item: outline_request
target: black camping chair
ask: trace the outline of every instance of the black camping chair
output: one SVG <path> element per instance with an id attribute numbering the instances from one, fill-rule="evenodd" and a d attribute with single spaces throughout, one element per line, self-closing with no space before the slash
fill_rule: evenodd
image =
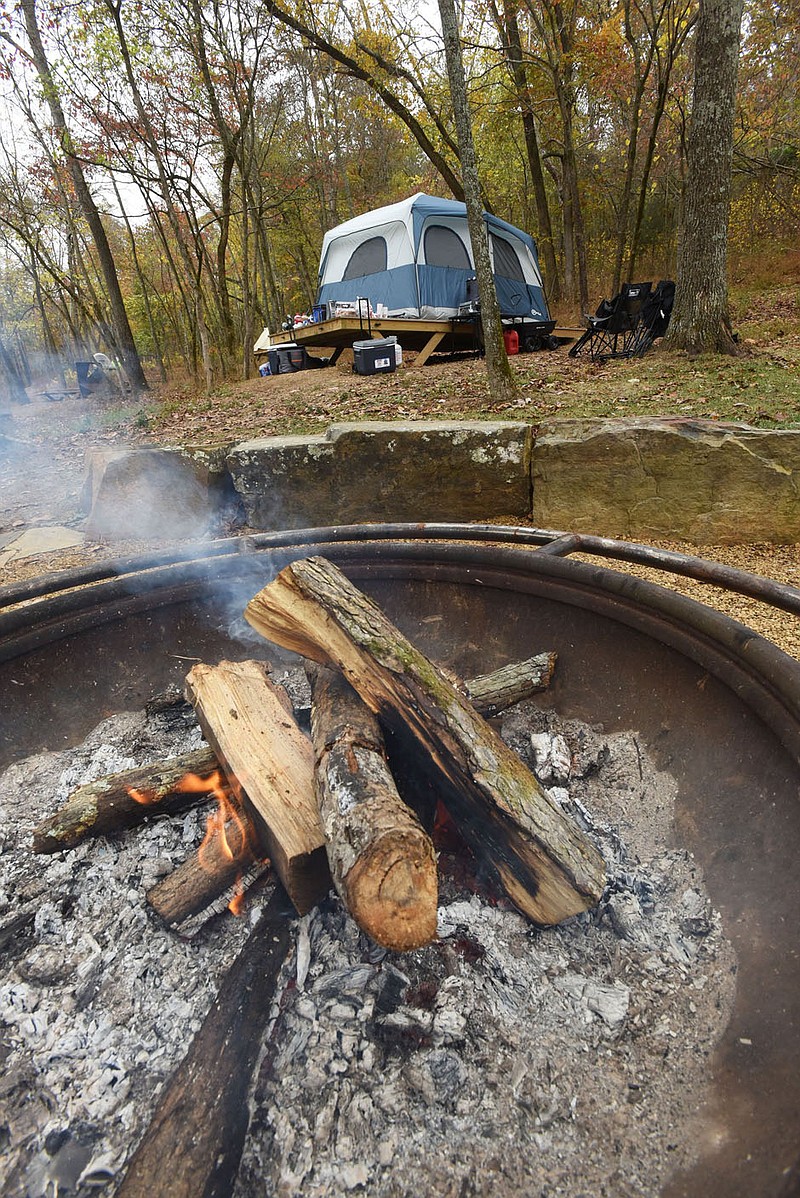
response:
<path id="1" fill-rule="evenodd" d="M 601 361 L 611 358 L 632 356 L 643 305 L 651 292 L 652 283 L 625 283 L 618 295 L 611 300 L 602 300 L 594 317 L 587 317 L 590 326 L 569 351 L 569 357 L 575 357 L 587 350 L 593 361 Z"/>
<path id="2" fill-rule="evenodd" d="M 675 283 L 670 280 L 661 280 L 650 294 L 643 305 L 632 352 L 637 356 L 642 356 L 652 345 L 656 339 L 664 336 L 668 327 L 675 297 Z"/>

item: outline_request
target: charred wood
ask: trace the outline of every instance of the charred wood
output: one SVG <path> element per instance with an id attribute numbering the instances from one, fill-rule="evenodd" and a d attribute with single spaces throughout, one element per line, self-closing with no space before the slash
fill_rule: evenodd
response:
<path id="1" fill-rule="evenodd" d="M 60 810 L 39 825 L 33 832 L 33 848 L 36 853 L 52 853 L 74 847 L 86 838 L 104 835 L 137 825 L 153 815 L 177 813 L 213 793 L 214 781 L 209 777 L 207 787 L 200 786 L 196 789 L 185 789 L 183 784 L 187 774 L 201 778 L 218 770 L 218 762 L 214 750 L 207 746 L 175 758 L 106 777 L 78 788 Z"/>
<path id="2" fill-rule="evenodd" d="M 576 825 L 567 818 L 523 764 L 435 665 L 409 642 L 370 599 L 357 590 L 337 567 L 320 556 L 294 562 L 248 603 L 245 615 L 252 626 L 266 637 L 319 663 L 336 665 L 367 704 L 390 729 L 410 733 L 417 751 L 436 766 L 445 801 L 465 838 L 480 857 L 490 860 L 511 900 L 532 919 L 541 924 L 556 923 L 593 905 L 602 893 L 605 877 L 601 856 Z"/>
<path id="3" fill-rule="evenodd" d="M 146 893 L 147 902 L 168 925 L 175 927 L 202 911 L 227 891 L 235 886 L 251 868 L 258 858 L 258 848 L 254 830 L 244 813 L 240 811 L 235 819 L 217 823 L 210 828 L 200 848 L 170 874 Z"/>
<path id="4" fill-rule="evenodd" d="M 132 1158 L 117 1194 L 119 1198 L 148 1198 L 167 1191 L 174 1198 L 230 1198 L 249 1122 L 248 1092 L 268 1019 L 276 980 L 290 945 L 290 917 L 285 892 L 278 884 L 258 922 L 222 984 L 219 993 L 180 1066 L 166 1086 L 149 1127 Z"/>

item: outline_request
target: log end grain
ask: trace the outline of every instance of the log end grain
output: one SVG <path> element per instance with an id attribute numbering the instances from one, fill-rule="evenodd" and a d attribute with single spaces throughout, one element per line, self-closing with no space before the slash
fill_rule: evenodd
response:
<path id="1" fill-rule="evenodd" d="M 368 860 L 359 860 L 343 881 L 346 903 L 360 927 L 378 943 L 394 951 L 409 951 L 423 946 L 435 940 L 437 927 L 438 886 L 436 860 L 430 840 L 420 828 L 419 832 L 389 833 L 372 846 Z"/>

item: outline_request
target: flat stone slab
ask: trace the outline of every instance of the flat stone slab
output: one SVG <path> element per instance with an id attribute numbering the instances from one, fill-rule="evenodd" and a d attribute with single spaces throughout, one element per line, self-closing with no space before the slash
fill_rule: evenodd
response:
<path id="1" fill-rule="evenodd" d="M 333 425 L 323 435 L 274 437 L 240 443 L 228 452 L 227 463 L 236 489 L 244 504 L 247 521 L 253 528 L 267 530 L 367 522 L 478 520 L 502 514 L 524 516 L 530 513 L 530 461 L 533 430 L 523 422 L 364 422 Z"/>
<path id="2" fill-rule="evenodd" d="M 5 534 L 0 540 L 0 567 L 18 560 L 37 556 L 51 552 L 80 546 L 85 543 L 85 535 L 65 526 L 42 526 Z"/>
<path id="3" fill-rule="evenodd" d="M 533 518 L 536 526 L 633 539 L 683 537 L 699 544 L 760 542 L 791 543 L 800 540 L 800 435 L 790 430 L 760 430 L 747 426 L 677 418 L 644 419 L 552 420 L 541 424 L 533 453 Z"/>

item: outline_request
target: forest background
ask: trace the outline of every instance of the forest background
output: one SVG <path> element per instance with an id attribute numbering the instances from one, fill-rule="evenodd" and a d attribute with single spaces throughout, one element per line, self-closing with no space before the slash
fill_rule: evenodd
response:
<path id="1" fill-rule="evenodd" d="M 435 10 L 377 0 L 265 0 L 175 0 L 167 6 L 156 0 L 22 0 L 0 8 L 0 57 L 5 113 L 0 159 L 0 372 L 27 385 L 102 350 L 125 361 L 108 268 L 116 277 L 133 341 L 151 382 L 193 380 L 207 388 L 254 373 L 252 346 L 262 327 L 278 328 L 287 314 L 311 310 L 323 233 L 343 219 L 418 191 L 463 198 L 442 42 Z M 697 5 L 689 0 L 466 0 L 459 15 L 485 206 L 535 235 L 553 314 L 571 324 L 626 279 L 673 277 L 684 187 Z M 746 0 L 742 29 L 729 244 L 730 279 L 752 291 L 800 277 L 800 3 L 796 0 Z M 81 176 L 95 208 L 99 237 L 81 193 Z"/>

